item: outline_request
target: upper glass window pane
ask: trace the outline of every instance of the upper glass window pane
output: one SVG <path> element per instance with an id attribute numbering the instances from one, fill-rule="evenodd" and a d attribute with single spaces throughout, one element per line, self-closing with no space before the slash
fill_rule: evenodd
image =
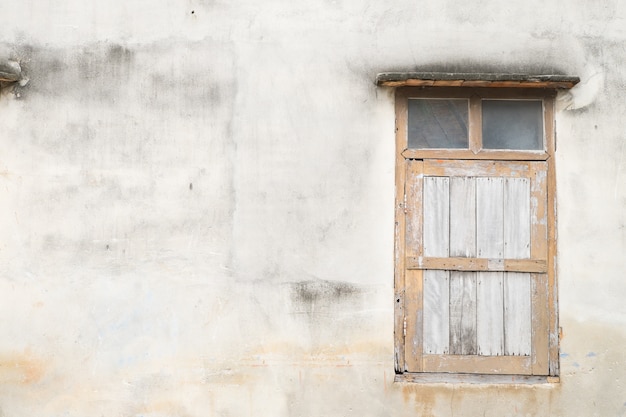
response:
<path id="1" fill-rule="evenodd" d="M 408 99 L 408 148 L 468 148 L 468 99 Z"/>
<path id="2" fill-rule="evenodd" d="M 543 150 L 543 132 L 542 101 L 492 100 L 482 100 L 482 140 L 484 149 L 538 150 Z"/>

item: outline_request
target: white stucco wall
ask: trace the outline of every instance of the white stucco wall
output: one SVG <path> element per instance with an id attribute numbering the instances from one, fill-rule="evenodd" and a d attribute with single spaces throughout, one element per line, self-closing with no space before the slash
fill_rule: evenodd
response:
<path id="1" fill-rule="evenodd" d="M 623 302 L 626 291 L 626 169 L 623 120 L 626 112 L 626 3 L 618 1 L 434 2 L 333 0 L 306 2 L 276 0 L 225 2 L 203 0 L 98 2 L 94 0 L 22 1 L 4 2 L 0 16 L 0 58 L 19 60 L 29 84 L 0 94 L 0 370 L 0 416 L 461 416 L 626 416 L 626 307 Z M 560 384 L 533 386 L 416 385 L 393 383 L 393 252 L 394 134 L 393 90 L 374 86 L 376 72 L 417 69 L 578 74 L 583 80 L 557 113 L 560 323 L 563 329 Z"/>

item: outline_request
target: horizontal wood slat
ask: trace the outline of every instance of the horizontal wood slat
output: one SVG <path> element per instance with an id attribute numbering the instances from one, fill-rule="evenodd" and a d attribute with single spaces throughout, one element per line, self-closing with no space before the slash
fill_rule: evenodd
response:
<path id="1" fill-rule="evenodd" d="M 568 89 L 572 88 L 575 84 L 570 82 L 545 82 L 539 81 L 535 82 L 531 81 L 491 81 L 469 80 L 430 80 L 408 79 L 399 81 L 381 81 L 377 85 L 389 87 L 402 87 L 406 86 L 411 87 L 486 87 L 509 88 L 539 88 Z"/>
<path id="2" fill-rule="evenodd" d="M 429 160 L 424 160 L 424 165 L 423 172 L 424 176 L 434 176 L 449 177 L 460 176 L 475 177 L 480 176 L 484 177 L 517 178 L 528 178 L 532 175 L 531 164 L 538 162 L 512 161 L 493 161 L 477 160 L 472 162 L 471 164 L 466 161 L 441 159 L 431 159 Z"/>
<path id="3" fill-rule="evenodd" d="M 487 356 L 465 355 L 431 355 L 425 354 L 423 357 L 423 368 L 424 372 L 446 372 L 476 374 L 506 374 L 529 375 L 532 373 L 530 356 Z"/>
<path id="4" fill-rule="evenodd" d="M 381 86 L 396 87 L 410 86 L 419 87 L 483 87 L 516 88 L 570 89 L 580 81 L 579 77 L 559 75 L 502 74 L 484 73 L 446 73 L 424 72 L 390 72 L 377 74 L 376 83 Z"/>
<path id="5" fill-rule="evenodd" d="M 517 151 L 481 150 L 476 153 L 468 149 L 460 149 L 455 150 L 451 149 L 406 149 L 402 152 L 402 156 L 407 159 L 452 159 L 475 160 L 511 160 L 528 161 L 533 160 L 540 161 L 544 161 L 548 159 L 548 154 L 542 151 Z"/>
<path id="6" fill-rule="evenodd" d="M 405 102 L 410 98 L 456 98 L 466 98 L 470 99 L 473 97 L 479 99 L 539 99 L 541 100 L 556 97 L 557 91 L 548 89 L 530 89 L 508 88 L 484 88 L 454 87 L 404 87 L 396 90 L 396 96 L 399 102 Z"/>
<path id="7" fill-rule="evenodd" d="M 508 375 L 504 374 L 494 375 L 486 374 L 446 373 L 408 373 L 396 374 L 394 380 L 395 382 L 414 383 L 458 383 L 481 384 L 498 384 L 523 385 L 546 384 L 555 384 L 561 382 L 559 377 L 529 375 Z"/>
<path id="8" fill-rule="evenodd" d="M 499 271 L 516 272 L 543 273 L 547 272 L 547 260 L 523 259 L 499 259 L 477 258 L 449 257 L 406 257 L 406 269 L 439 270 L 462 271 Z"/>

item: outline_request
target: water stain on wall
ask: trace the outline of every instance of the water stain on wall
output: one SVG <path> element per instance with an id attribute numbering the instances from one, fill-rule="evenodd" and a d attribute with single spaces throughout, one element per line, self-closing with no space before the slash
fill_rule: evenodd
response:
<path id="1" fill-rule="evenodd" d="M 300 322 L 301 329 L 305 330 L 306 337 L 299 340 L 310 345 L 309 348 L 318 353 L 331 343 L 340 344 L 337 340 L 344 340 L 354 334 L 354 330 L 368 325 L 359 321 L 354 323 L 349 327 L 344 327 L 341 323 L 346 323 L 347 317 L 359 316 L 357 312 L 367 309 L 368 290 L 364 287 L 348 282 L 326 280 L 315 278 L 287 284 L 287 294 L 289 298 L 288 308 L 291 316 Z"/>
<path id="2" fill-rule="evenodd" d="M 493 415 L 490 410 L 508 409 L 511 415 L 550 415 L 545 405 L 550 397 L 553 390 L 551 388 L 531 386 L 478 384 L 474 385 L 440 384 L 431 385 L 419 384 L 400 384 L 401 389 L 405 404 L 411 404 L 420 416 L 428 417 L 448 414 L 456 416 L 456 409 L 460 415 L 464 415 L 461 410 L 478 410 L 483 409 L 482 415 Z"/>
<path id="3" fill-rule="evenodd" d="M 27 352 L 20 353 L 8 353 L 0 354 L 0 384 L 30 384 L 37 383 L 41 379 L 45 372 L 46 366 L 42 360 Z"/>
<path id="4" fill-rule="evenodd" d="M 295 304 L 304 307 L 308 310 L 313 310 L 315 305 L 321 302 L 339 302 L 348 300 L 359 295 L 361 291 L 356 285 L 349 283 L 324 280 L 310 280 L 292 283 L 292 298 Z"/>

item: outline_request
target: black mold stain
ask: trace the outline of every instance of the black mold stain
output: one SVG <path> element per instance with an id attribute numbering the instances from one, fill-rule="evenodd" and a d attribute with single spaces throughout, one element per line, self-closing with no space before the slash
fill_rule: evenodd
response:
<path id="1" fill-rule="evenodd" d="M 113 44 L 109 46 L 107 53 L 107 60 L 115 66 L 123 65 L 127 66 L 132 64 L 134 60 L 134 52 L 124 46 L 117 44 Z"/>
<path id="2" fill-rule="evenodd" d="M 309 306 L 340 302 L 349 300 L 361 294 L 361 289 L 353 284 L 349 283 L 323 280 L 310 280 L 291 284 L 292 286 L 292 298 L 296 305 L 300 305 Z"/>
<path id="3" fill-rule="evenodd" d="M 289 283 L 290 296 L 289 311 L 297 320 L 302 320 L 302 324 L 308 333 L 308 339 L 312 346 L 322 343 L 326 340 L 335 340 L 341 334 L 345 338 L 347 331 L 355 326 L 360 326 L 364 324 L 359 322 L 359 318 L 354 316 L 355 312 L 363 310 L 367 305 L 368 292 L 367 288 L 353 283 L 315 279 Z M 339 317 L 344 318 L 351 315 L 350 321 L 338 322 Z"/>
<path id="4" fill-rule="evenodd" d="M 206 110 L 214 109 L 232 100 L 231 87 L 221 76 L 216 77 L 207 54 L 217 59 L 229 59 L 231 52 L 225 52 L 221 44 L 207 41 L 188 43 L 135 45 L 101 42 L 85 44 L 78 48 L 58 48 L 41 45 L 24 45 L 14 46 L 23 72 L 31 81 L 20 91 L 24 99 L 34 96 L 52 98 L 57 102 L 74 101 L 84 107 L 89 105 L 116 107 L 127 101 L 137 102 L 149 111 L 161 111 L 180 115 L 207 118 L 210 113 Z"/>
<path id="5" fill-rule="evenodd" d="M 135 70 L 135 52 L 122 45 L 102 42 L 88 45 L 75 49 L 69 49 L 49 47 L 42 45 L 22 45 L 16 47 L 23 73 L 29 79 L 29 83 L 21 90 L 27 93 L 61 98 L 66 97 L 73 97 L 84 102 L 95 100 L 114 102 L 119 94 L 120 86 L 126 83 Z"/>

